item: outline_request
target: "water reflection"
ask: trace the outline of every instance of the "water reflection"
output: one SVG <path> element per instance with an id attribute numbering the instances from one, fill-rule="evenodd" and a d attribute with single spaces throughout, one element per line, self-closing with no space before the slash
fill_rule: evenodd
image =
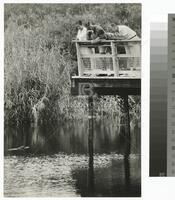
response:
<path id="1" fill-rule="evenodd" d="M 29 152 L 35 154 L 50 154 L 62 152 L 69 154 L 71 153 L 86 154 L 88 151 L 88 121 L 81 122 L 72 122 L 64 124 L 61 124 L 55 127 L 41 126 L 43 127 L 19 127 L 21 128 L 7 127 L 5 129 L 5 155 L 9 154 L 8 149 L 23 146 L 29 146 L 30 148 Z M 109 120 L 100 120 L 94 122 L 94 153 L 109 153 L 115 151 L 116 153 L 120 153 L 124 154 L 125 149 L 124 147 L 125 139 L 124 128 L 120 126 L 120 128 Z M 140 128 L 136 126 L 132 131 L 131 153 L 140 153 Z"/>
<path id="2" fill-rule="evenodd" d="M 5 195 L 8 196 L 140 196 L 140 128 L 136 126 L 131 130 L 131 144 L 127 141 L 124 127 L 118 127 L 114 121 L 112 124 L 111 120 L 106 119 L 104 120 L 95 120 L 93 126 L 93 135 L 90 135 L 88 121 L 78 122 L 71 122 L 64 124 L 60 124 L 55 127 L 25 127 L 17 129 L 6 127 L 5 134 Z M 20 149 L 17 151 L 8 151 L 21 146 L 29 146 L 28 150 Z"/>
<path id="3" fill-rule="evenodd" d="M 73 179 L 77 181 L 76 182 L 77 193 L 84 197 L 90 196 L 92 195 L 98 197 L 123 197 L 140 196 L 140 167 L 138 163 L 140 160 L 137 158 L 129 158 L 127 163 L 124 159 L 125 158 L 120 158 L 114 155 L 113 154 L 110 158 L 110 162 L 105 165 L 101 163 L 96 164 L 94 168 L 93 177 L 89 173 L 89 169 L 84 169 L 74 170 L 72 171 Z M 93 185 L 91 185 L 87 184 L 86 180 L 87 180 L 89 179 L 93 180 Z M 95 157 L 94 160 L 99 160 L 100 159 L 103 163 L 103 158 L 100 158 Z M 129 165 L 127 164 L 130 163 Z"/>

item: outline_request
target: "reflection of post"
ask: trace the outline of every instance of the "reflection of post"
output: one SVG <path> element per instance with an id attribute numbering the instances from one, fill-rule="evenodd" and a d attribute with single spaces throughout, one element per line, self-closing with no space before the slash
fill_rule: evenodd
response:
<path id="1" fill-rule="evenodd" d="M 125 182 L 126 190 L 128 191 L 130 187 L 130 165 L 129 161 L 130 149 L 131 144 L 130 129 L 130 121 L 129 110 L 128 95 L 124 96 L 123 95 L 124 104 L 125 120 L 125 148 L 124 161 L 125 177 Z"/>
<path id="2" fill-rule="evenodd" d="M 93 196 L 94 192 L 94 176 L 93 159 L 93 98 L 91 95 L 89 98 L 88 96 L 89 112 L 89 127 L 88 144 L 89 161 L 88 178 L 88 192 L 89 196 Z"/>
<path id="3" fill-rule="evenodd" d="M 127 192 L 129 190 L 130 186 L 130 167 L 129 156 L 125 155 L 124 156 L 124 164 L 125 178 L 125 185 Z"/>

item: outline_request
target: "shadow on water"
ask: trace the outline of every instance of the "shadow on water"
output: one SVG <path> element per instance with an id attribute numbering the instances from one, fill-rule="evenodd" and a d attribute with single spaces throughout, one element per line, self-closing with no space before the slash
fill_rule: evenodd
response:
<path id="1" fill-rule="evenodd" d="M 125 136 L 125 131 L 123 127 L 118 127 L 115 122 L 111 123 L 111 119 L 103 119 L 99 120 L 94 120 L 93 127 L 93 135 L 89 135 L 89 121 L 76 121 L 59 125 L 55 127 L 23 127 L 21 128 L 5 127 L 5 195 L 8 196 L 98 196 L 114 196 L 140 196 L 140 184 L 141 180 L 140 175 L 140 128 L 136 125 L 131 132 L 131 143 L 128 149 L 128 142 Z M 28 184 L 31 179 L 36 191 Z M 47 188 L 45 193 L 41 192 L 44 184 Z M 30 148 L 19 148 L 20 146 Z"/>

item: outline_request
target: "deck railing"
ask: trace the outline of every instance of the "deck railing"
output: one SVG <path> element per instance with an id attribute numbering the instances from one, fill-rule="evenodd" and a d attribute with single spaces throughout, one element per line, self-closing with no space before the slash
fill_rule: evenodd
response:
<path id="1" fill-rule="evenodd" d="M 140 77 L 141 63 L 141 40 L 102 40 L 97 42 L 91 41 L 73 41 L 76 45 L 77 54 L 78 68 L 78 76 L 82 77 L 93 76 L 112 76 L 117 77 L 121 76 L 132 77 Z"/>

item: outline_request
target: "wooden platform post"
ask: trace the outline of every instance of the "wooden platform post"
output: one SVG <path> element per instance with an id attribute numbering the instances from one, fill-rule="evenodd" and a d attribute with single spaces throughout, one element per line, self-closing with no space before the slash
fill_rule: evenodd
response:
<path id="1" fill-rule="evenodd" d="M 96 61 L 94 56 L 95 54 L 95 48 L 92 48 L 92 54 L 90 58 L 90 62 L 92 75 L 94 75 L 96 74 L 93 74 L 95 69 L 96 69 Z"/>
<path id="2" fill-rule="evenodd" d="M 115 43 L 113 42 L 111 42 L 112 57 L 113 65 L 114 73 L 114 77 L 120 76 L 119 75 L 119 64 L 116 54 L 116 50 Z"/>
<path id="3" fill-rule="evenodd" d="M 124 95 L 126 96 L 123 96 L 124 105 L 125 119 L 125 146 L 124 161 L 125 177 L 125 184 L 126 190 L 129 190 L 130 188 L 130 160 L 129 160 L 131 144 L 130 125 L 129 107 L 128 96 L 128 95 Z"/>
<path id="4" fill-rule="evenodd" d="M 88 184 L 89 196 L 93 196 L 94 192 L 94 167 L 93 163 L 94 165 L 93 156 L 93 135 L 94 137 L 93 130 L 93 96 L 89 96 L 88 98 L 89 114 L 89 127 L 88 144 L 89 161 L 88 178 Z"/>
<path id="5" fill-rule="evenodd" d="M 130 153 L 130 151 L 131 138 L 130 133 L 130 119 L 129 110 L 128 95 L 124 95 L 123 97 L 124 105 L 125 121 L 125 132 L 126 146 L 125 151 L 126 151 L 125 153 L 128 157 Z"/>
<path id="6" fill-rule="evenodd" d="M 83 74 L 83 67 L 82 69 L 83 66 L 81 64 L 81 55 L 79 43 L 76 42 L 77 58 L 78 66 L 78 76 L 82 76 Z"/>

